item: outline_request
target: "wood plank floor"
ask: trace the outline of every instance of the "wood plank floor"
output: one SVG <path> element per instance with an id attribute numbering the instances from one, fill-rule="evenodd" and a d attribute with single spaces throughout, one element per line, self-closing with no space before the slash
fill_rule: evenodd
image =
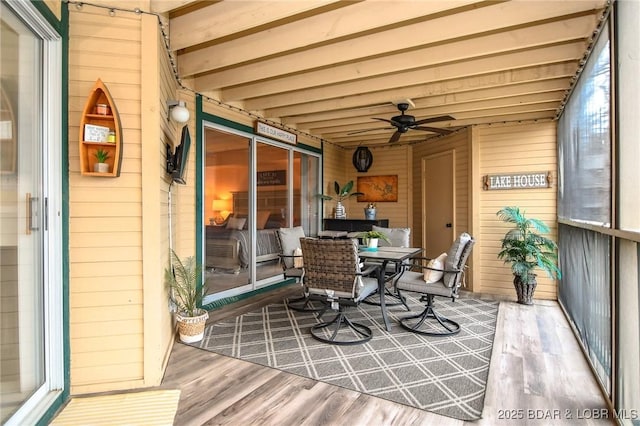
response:
<path id="1" fill-rule="evenodd" d="M 182 389 L 181 397 L 174 425 L 395 425 L 555 425 L 608 425 L 616 423 L 607 414 L 606 403 L 563 314 L 556 302 L 538 301 L 531 307 L 508 301 L 501 301 L 498 318 L 482 419 L 474 422 L 465 422 L 276 370 L 175 343 L 161 388 Z M 238 315 L 297 292 L 299 287 L 293 286 L 239 302 L 211 312 L 209 322 Z"/>

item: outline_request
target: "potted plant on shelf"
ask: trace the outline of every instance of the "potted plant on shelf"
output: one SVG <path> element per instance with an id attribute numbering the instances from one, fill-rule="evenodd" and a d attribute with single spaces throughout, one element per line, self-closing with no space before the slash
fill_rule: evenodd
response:
<path id="1" fill-rule="evenodd" d="M 389 243 L 391 242 L 388 237 L 383 233 L 379 231 L 375 231 L 371 230 L 372 231 L 367 231 L 361 232 L 358 236 L 362 239 L 364 244 L 371 249 L 377 249 L 379 241 L 381 239 Z"/>
<path id="2" fill-rule="evenodd" d="M 352 180 L 341 186 L 336 180 L 334 183 L 334 190 L 336 195 L 335 197 L 337 200 L 334 217 L 337 219 L 346 219 L 346 212 L 343 204 L 342 203 L 344 200 L 350 197 L 360 195 L 365 195 L 361 192 L 351 192 L 353 188 L 354 183 Z M 324 200 L 332 200 L 335 198 L 332 196 L 322 194 L 318 194 L 319 197 Z"/>
<path id="3" fill-rule="evenodd" d="M 183 343 L 192 343 L 202 340 L 208 313 L 205 309 L 200 308 L 203 296 L 206 292 L 206 285 L 202 281 L 202 268 L 193 256 L 186 258 L 183 262 L 172 249 L 170 267 L 165 270 L 165 280 L 169 289 L 169 297 L 176 307 L 176 318 L 180 339 Z"/>
<path id="4" fill-rule="evenodd" d="M 535 268 L 539 268 L 547 273 L 551 279 L 561 278 L 561 273 L 556 263 L 557 259 L 557 246 L 555 242 L 541 234 L 549 233 L 549 227 L 539 219 L 525 217 L 524 212 L 517 207 L 505 207 L 497 212 L 497 216 L 503 221 L 514 225 L 504 236 L 501 240 L 501 251 L 497 254 L 498 258 L 504 260 L 505 264 L 510 264 L 514 278 L 513 282 L 516 290 L 518 303 L 531 305 L 534 291 L 537 285 L 536 276 L 533 272 Z"/>
<path id="5" fill-rule="evenodd" d="M 109 165 L 105 162 L 109 157 L 109 152 L 101 148 L 96 151 L 94 155 L 97 161 L 94 166 L 94 171 L 101 173 L 109 173 Z"/>

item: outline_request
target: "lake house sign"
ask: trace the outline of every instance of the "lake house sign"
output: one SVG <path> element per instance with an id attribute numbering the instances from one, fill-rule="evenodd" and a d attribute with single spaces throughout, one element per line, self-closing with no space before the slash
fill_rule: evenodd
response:
<path id="1" fill-rule="evenodd" d="M 521 189 L 546 188 L 550 187 L 551 181 L 551 172 L 524 172 L 505 174 L 485 175 L 483 179 L 483 186 L 484 190 L 498 190 Z"/>

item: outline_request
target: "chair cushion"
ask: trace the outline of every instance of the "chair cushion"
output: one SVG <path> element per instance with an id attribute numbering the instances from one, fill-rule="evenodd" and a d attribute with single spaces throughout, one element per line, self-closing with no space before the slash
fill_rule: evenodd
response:
<path id="1" fill-rule="evenodd" d="M 444 269 L 447 256 L 447 253 L 443 253 L 434 259 L 431 259 L 427 265 L 428 268 L 434 268 L 432 269 L 424 269 L 424 281 L 427 283 L 434 283 L 442 280 L 444 275 Z"/>
<path id="2" fill-rule="evenodd" d="M 242 230 L 245 224 L 246 220 L 246 218 L 244 218 L 230 217 L 227 222 L 226 227 L 228 229 Z"/>
<path id="3" fill-rule="evenodd" d="M 442 281 L 434 283 L 425 283 L 422 272 L 406 271 L 398 280 L 396 283 L 396 287 L 400 290 L 415 292 L 423 294 L 430 294 L 438 296 L 451 297 L 455 297 L 455 292 L 450 288 L 443 285 Z"/>
<path id="4" fill-rule="evenodd" d="M 461 268 L 460 262 L 463 251 L 472 238 L 468 233 L 461 233 L 447 252 L 447 257 L 445 261 L 445 270 L 456 270 Z M 443 279 L 445 286 L 452 288 L 455 284 L 457 273 L 446 272 L 445 271 Z"/>
<path id="5" fill-rule="evenodd" d="M 379 242 L 379 246 L 408 247 L 410 246 L 410 228 L 391 228 L 379 227 L 373 224 L 372 229 L 374 231 L 378 231 L 386 235 L 390 242 L 387 242 L 381 239 Z"/>
<path id="6" fill-rule="evenodd" d="M 295 250 L 300 248 L 300 238 L 305 238 L 304 229 L 300 226 L 289 228 L 279 228 L 278 232 L 283 255 L 289 256 L 294 255 Z M 294 268 L 294 258 L 290 257 L 283 258 L 286 269 L 287 268 Z"/>

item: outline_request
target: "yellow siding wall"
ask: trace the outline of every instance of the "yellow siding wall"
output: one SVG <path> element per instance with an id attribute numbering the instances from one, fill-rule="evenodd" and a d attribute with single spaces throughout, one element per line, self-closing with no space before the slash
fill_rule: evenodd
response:
<path id="1" fill-rule="evenodd" d="M 156 16 L 118 11 L 115 17 L 109 17 L 108 10 L 85 4 L 81 10 L 69 6 L 69 218 L 71 393 L 76 394 L 159 385 L 172 338 L 172 321 L 163 280 L 163 272 L 168 260 L 167 188 L 164 169 L 164 143 L 176 140 L 177 129 L 166 122 L 166 98 L 176 98 L 176 85 L 168 68 Z M 90 89 L 99 77 L 110 91 L 120 115 L 123 133 L 123 157 L 120 177 L 115 178 L 83 177 L 79 172 L 78 139 L 80 116 Z"/>
<path id="2" fill-rule="evenodd" d="M 323 146 L 323 156 L 322 160 L 323 164 L 322 177 L 323 180 L 322 191 L 325 195 L 335 196 L 334 185 L 335 180 L 341 185 L 344 185 L 348 180 L 346 172 L 346 158 L 348 155 L 347 151 L 333 144 L 325 143 Z M 333 212 L 335 205 L 335 200 L 323 201 L 323 218 L 333 217 Z M 351 206 L 347 203 L 344 204 L 347 212 L 347 217 L 353 217 Z"/>
<path id="3" fill-rule="evenodd" d="M 325 142 L 323 153 L 323 194 L 335 196 L 333 185 L 336 180 L 342 186 L 350 180 L 354 182 L 353 192 L 357 191 L 357 177 L 385 175 L 398 175 L 398 202 L 384 202 L 376 203 L 377 212 L 376 217 L 380 219 L 389 219 L 389 227 L 407 227 L 411 222 L 411 191 L 410 148 L 406 146 L 394 146 L 370 147 L 374 159 L 371 167 L 366 173 L 358 172 L 352 164 L 352 158 L 355 148 L 345 149 Z M 357 197 L 352 197 L 344 202 L 348 218 L 355 219 L 364 219 L 364 210 L 368 202 L 357 202 Z M 324 218 L 332 217 L 336 201 L 324 201 Z"/>
<path id="4" fill-rule="evenodd" d="M 513 278 L 509 266 L 498 260 L 496 256 L 500 247 L 500 240 L 509 227 L 497 219 L 496 212 L 504 206 L 518 206 L 526 212 L 527 216 L 541 219 L 553 229 L 550 238 L 557 241 L 556 204 L 557 181 L 556 122 L 548 122 L 530 124 L 493 126 L 482 126 L 474 129 L 473 143 L 478 162 L 474 168 L 473 189 L 478 198 L 477 221 L 473 226 L 478 241 L 474 250 L 478 284 L 473 290 L 516 298 L 512 282 Z M 550 188 L 521 190 L 502 190 L 482 191 L 482 177 L 488 174 L 496 174 L 518 172 L 535 172 L 538 171 L 552 171 L 552 184 Z M 544 273 L 538 273 L 538 284 L 534 297 L 544 299 L 556 299 L 556 283 L 548 278 Z"/>

